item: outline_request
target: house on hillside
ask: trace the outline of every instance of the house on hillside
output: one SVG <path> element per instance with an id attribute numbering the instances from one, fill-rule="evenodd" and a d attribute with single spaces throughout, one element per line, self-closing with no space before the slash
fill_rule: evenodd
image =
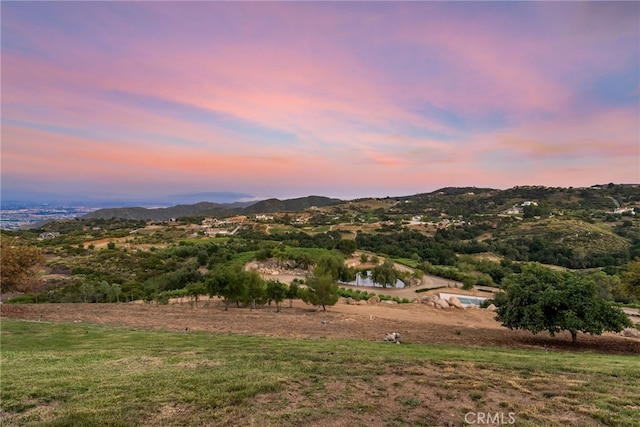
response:
<path id="1" fill-rule="evenodd" d="M 504 211 L 504 213 L 509 215 L 522 214 L 523 212 L 522 208 L 518 207 L 518 205 L 514 205 L 513 207 Z"/>
<path id="2" fill-rule="evenodd" d="M 621 208 L 617 208 L 611 213 L 621 215 L 626 213 L 630 213 L 631 215 L 635 215 L 635 211 L 634 208 L 625 208 L 619 207 Z"/>
<path id="3" fill-rule="evenodd" d="M 43 232 L 38 236 L 38 240 L 49 240 L 60 236 L 61 234 L 58 232 Z"/>
<path id="4" fill-rule="evenodd" d="M 255 217 L 256 220 L 261 221 L 270 221 L 274 219 L 275 218 L 271 215 L 259 214 L 258 213 Z"/>

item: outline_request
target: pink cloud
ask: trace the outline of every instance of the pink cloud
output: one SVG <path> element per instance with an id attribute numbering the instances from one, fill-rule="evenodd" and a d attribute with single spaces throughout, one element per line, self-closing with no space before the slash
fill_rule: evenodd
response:
<path id="1" fill-rule="evenodd" d="M 593 158 L 602 161 L 618 157 L 626 158 L 639 155 L 640 119 L 630 112 L 621 110 L 614 110 L 595 114 L 586 118 L 566 118 L 558 120 L 527 125 L 483 137 L 484 141 L 478 144 L 482 151 L 488 152 L 503 153 L 512 157 L 531 159 L 548 159 L 560 157 L 565 158 L 582 159 Z"/>
<path id="2" fill-rule="evenodd" d="M 65 18 L 77 31 L 91 29 L 87 38 L 67 34 L 59 27 L 2 19 L 6 29 L 20 34 L 33 51 L 49 52 L 39 56 L 29 51 L 3 50 L 3 174 L 41 175 L 45 170 L 57 177 L 92 174 L 103 179 L 240 181 L 257 186 L 339 184 L 346 170 L 353 185 L 402 186 L 427 183 L 512 182 L 522 179 L 512 161 L 523 158 L 531 178 L 548 179 L 543 162 L 563 163 L 578 180 L 603 162 L 615 166 L 614 175 L 637 180 L 638 105 L 611 107 L 583 94 L 580 84 L 588 84 L 594 76 L 624 70 L 637 55 L 622 53 L 638 30 L 626 20 L 618 28 L 598 27 L 593 35 L 588 31 L 599 14 L 588 11 L 568 23 L 549 5 L 527 4 L 533 18 L 517 23 L 509 13 L 484 13 L 477 16 L 443 4 L 336 4 L 257 4 L 250 7 L 219 3 L 182 8 L 171 4 L 133 4 L 115 8 L 105 5 L 86 6 L 94 25 L 67 14 Z M 129 16 L 144 17 L 139 26 Z M 544 22 L 544 31 L 530 22 Z"/>

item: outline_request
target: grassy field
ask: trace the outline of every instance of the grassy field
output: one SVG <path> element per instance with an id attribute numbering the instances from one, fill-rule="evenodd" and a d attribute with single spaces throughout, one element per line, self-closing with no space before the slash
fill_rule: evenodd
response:
<path id="1" fill-rule="evenodd" d="M 518 426 L 548 426 L 585 425 L 640 426 L 640 357 L 414 344 L 397 345 L 353 340 L 301 340 L 227 334 L 146 331 L 78 323 L 27 322 L 3 319 L 1 331 L 1 425 L 89 426 L 170 425 L 371 425 L 464 425 L 477 423 L 478 413 L 502 414 L 505 423 L 513 419 Z"/>

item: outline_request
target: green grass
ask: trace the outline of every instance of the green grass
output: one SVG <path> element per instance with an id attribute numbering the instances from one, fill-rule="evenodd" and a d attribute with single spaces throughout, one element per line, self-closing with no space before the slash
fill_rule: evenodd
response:
<path id="1" fill-rule="evenodd" d="M 394 258 L 394 261 L 400 264 L 405 265 L 412 268 L 417 268 L 420 264 L 420 262 L 412 259 L 406 258 Z"/>
<path id="2" fill-rule="evenodd" d="M 290 247 L 286 247 L 286 254 L 292 257 L 296 257 L 305 254 L 309 255 L 316 263 L 322 255 L 329 253 L 333 253 L 333 251 L 328 249 L 320 248 L 310 248 Z"/>
<path id="3" fill-rule="evenodd" d="M 461 424 L 460 408 L 506 408 L 515 413 L 520 425 L 637 425 L 640 418 L 640 357 L 563 353 L 486 348 L 408 344 L 398 345 L 352 340 L 313 340 L 203 333 L 182 333 L 136 330 L 75 323 L 65 324 L 2 320 L 1 340 L 1 400 L 0 425 L 98 426 L 149 425 L 301 425 L 311 422 L 330 423 L 336 417 L 363 424 L 367 413 L 377 411 L 384 415 L 388 404 L 401 411 L 404 423 L 417 425 L 435 414 L 453 416 Z M 575 424 L 567 423 L 562 417 L 578 420 Z M 393 418 L 395 409 L 385 414 Z"/>
<path id="4" fill-rule="evenodd" d="M 241 264 L 245 264 L 255 259 L 257 251 L 246 251 L 248 252 L 243 252 L 235 254 L 232 259 L 232 263 L 233 262 Z"/>
<path id="5" fill-rule="evenodd" d="M 282 234 L 290 232 L 295 232 L 299 231 L 294 227 L 290 227 L 284 226 L 286 227 L 271 227 L 269 230 L 269 234 Z"/>

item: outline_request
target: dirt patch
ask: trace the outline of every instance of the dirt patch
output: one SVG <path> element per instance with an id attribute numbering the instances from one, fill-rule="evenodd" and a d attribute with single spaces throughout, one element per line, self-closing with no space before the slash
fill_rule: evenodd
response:
<path id="1" fill-rule="evenodd" d="M 341 302 L 323 312 L 296 300 L 290 308 L 288 301 L 283 304 L 283 310 L 277 314 L 275 306 L 254 309 L 231 307 L 227 312 L 217 299 L 201 302 L 200 307 L 193 307 L 188 303 L 160 306 L 142 303 L 100 304 L 48 304 L 2 305 L 0 311 L 1 317 L 41 321 L 68 322 L 83 322 L 148 329 L 179 331 L 202 331 L 298 338 L 343 338 L 380 341 L 386 332 L 399 332 L 404 343 L 435 343 L 472 346 L 496 346 L 510 348 L 529 348 L 566 351 L 586 351 L 606 353 L 640 354 L 640 340 L 609 333 L 599 336 L 580 334 L 577 343 L 572 343 L 569 334 L 557 334 L 554 339 L 545 333 L 534 335 L 524 331 L 512 331 L 502 327 L 494 319 L 494 313 L 479 309 L 461 309 L 441 310 L 422 304 L 409 304 L 393 305 L 384 303 L 352 305 Z"/>

